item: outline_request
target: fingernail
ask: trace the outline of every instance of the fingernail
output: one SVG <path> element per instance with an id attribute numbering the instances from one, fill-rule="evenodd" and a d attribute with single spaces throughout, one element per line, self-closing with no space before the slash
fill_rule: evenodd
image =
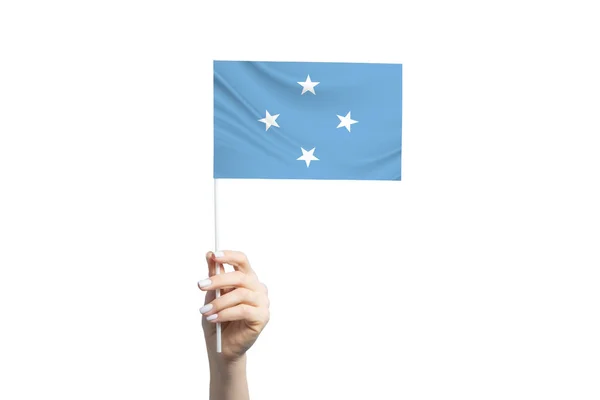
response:
<path id="1" fill-rule="evenodd" d="M 210 279 L 205 279 L 198 282 L 199 287 L 206 287 L 210 285 L 212 283 Z"/>
<path id="2" fill-rule="evenodd" d="M 224 252 L 222 251 L 218 251 L 214 253 L 215 257 L 217 258 L 224 257 Z"/>
<path id="3" fill-rule="evenodd" d="M 214 314 L 212 315 L 211 315 L 207 317 L 206 318 L 207 321 L 211 321 L 216 319 L 218 315 L 219 314 Z"/>
<path id="4" fill-rule="evenodd" d="M 200 308 L 199 312 L 203 314 L 209 311 L 213 308 L 213 305 L 209 303 Z"/>

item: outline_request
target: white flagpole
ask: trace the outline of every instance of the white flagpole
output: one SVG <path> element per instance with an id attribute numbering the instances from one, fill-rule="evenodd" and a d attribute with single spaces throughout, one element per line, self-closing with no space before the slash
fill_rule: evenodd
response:
<path id="1" fill-rule="evenodd" d="M 215 252 L 219 251 L 219 240 L 218 225 L 217 202 L 217 180 L 215 177 L 214 182 L 214 203 L 215 241 Z M 216 326 L 216 347 L 217 353 L 221 353 L 222 348 L 221 345 L 221 323 L 217 321 Z M 215 266 L 216 271 L 215 274 L 220 274 L 220 264 L 216 263 Z M 220 289 L 216 289 L 216 298 L 220 298 Z"/>

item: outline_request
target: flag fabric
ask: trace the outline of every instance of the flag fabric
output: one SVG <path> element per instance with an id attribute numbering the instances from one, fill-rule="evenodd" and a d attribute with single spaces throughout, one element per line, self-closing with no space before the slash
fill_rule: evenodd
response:
<path id="1" fill-rule="evenodd" d="M 300 62 L 214 61 L 214 178 L 261 179 L 401 180 L 402 120 L 402 64 Z"/>

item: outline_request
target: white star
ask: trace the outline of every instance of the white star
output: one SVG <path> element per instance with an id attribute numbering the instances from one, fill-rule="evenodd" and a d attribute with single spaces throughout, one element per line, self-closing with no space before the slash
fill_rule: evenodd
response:
<path id="1" fill-rule="evenodd" d="M 296 159 L 298 160 L 302 160 L 306 162 L 307 169 L 309 166 L 311 161 L 315 160 L 319 160 L 318 158 L 313 155 L 315 148 L 309 151 L 307 151 L 303 148 L 301 148 L 303 155 L 300 157 Z"/>
<path id="2" fill-rule="evenodd" d="M 266 124 L 266 131 L 272 126 L 279 127 L 275 120 L 278 118 L 279 114 L 274 115 L 270 115 L 267 109 L 266 113 L 266 117 L 258 120 L 260 122 L 262 122 Z"/>
<path id="3" fill-rule="evenodd" d="M 309 75 L 308 74 L 306 81 L 304 82 L 298 82 L 296 83 L 300 84 L 303 88 L 301 95 L 308 91 L 316 95 L 315 90 L 314 92 L 314 87 L 320 83 L 321 82 L 312 82 Z"/>
<path id="4" fill-rule="evenodd" d="M 351 112 L 347 112 L 349 113 L 344 117 L 343 117 L 339 115 L 336 116 L 340 119 L 340 124 L 336 128 L 345 127 L 350 133 L 351 129 L 351 125 L 356 123 L 359 121 L 352 120 L 351 117 Z"/>

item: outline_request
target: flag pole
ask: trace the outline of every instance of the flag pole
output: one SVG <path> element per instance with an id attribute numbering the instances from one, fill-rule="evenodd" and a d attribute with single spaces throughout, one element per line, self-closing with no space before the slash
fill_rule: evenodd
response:
<path id="1" fill-rule="evenodd" d="M 214 235 L 215 243 L 215 252 L 219 251 L 219 234 L 218 230 L 217 197 L 217 180 L 215 177 L 214 182 L 214 215 L 215 237 Z M 222 349 L 221 342 L 221 323 L 217 321 L 216 326 L 216 349 L 217 353 L 221 353 Z M 215 273 L 216 275 L 220 274 L 220 264 L 215 262 Z M 216 298 L 220 298 L 220 289 L 216 289 Z"/>

